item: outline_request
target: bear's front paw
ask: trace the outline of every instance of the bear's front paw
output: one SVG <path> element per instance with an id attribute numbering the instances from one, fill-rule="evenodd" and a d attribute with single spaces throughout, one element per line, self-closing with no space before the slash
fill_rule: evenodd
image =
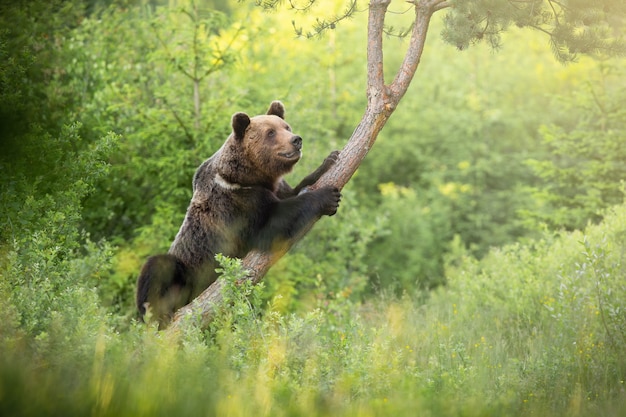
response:
<path id="1" fill-rule="evenodd" d="M 325 172 L 336 163 L 339 157 L 340 152 L 336 150 L 330 153 L 325 159 L 322 164 L 322 168 L 323 172 Z"/>
<path id="2" fill-rule="evenodd" d="M 320 195 L 321 209 L 323 215 L 333 216 L 337 212 L 341 198 L 341 194 L 337 187 L 324 187 L 318 190 Z"/>

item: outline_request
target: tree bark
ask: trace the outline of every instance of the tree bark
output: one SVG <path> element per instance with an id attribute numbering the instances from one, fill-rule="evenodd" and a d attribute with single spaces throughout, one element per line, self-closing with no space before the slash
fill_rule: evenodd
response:
<path id="1" fill-rule="evenodd" d="M 368 103 L 363 117 L 340 154 L 337 163 L 316 182 L 310 189 L 314 189 L 326 186 L 332 186 L 342 189 L 348 182 L 370 150 L 380 132 L 406 92 L 417 69 L 422 54 L 431 17 L 434 12 L 450 6 L 446 0 L 420 0 L 411 1 L 415 7 L 415 18 L 408 49 L 403 62 L 391 84 L 385 86 L 384 79 L 383 52 L 383 36 L 385 16 L 391 0 L 370 0 L 368 20 L 367 69 L 367 93 Z M 215 308 L 222 300 L 222 280 L 217 280 L 190 304 L 178 310 L 168 329 L 173 332 L 179 329 L 186 316 L 196 314 L 204 328 L 214 319 Z M 249 271 L 248 278 L 255 284 L 260 282 L 271 266 L 277 261 L 314 226 L 313 222 L 307 229 L 286 244 L 279 252 L 269 253 L 254 251 L 248 254 L 243 260 L 243 266 Z"/>

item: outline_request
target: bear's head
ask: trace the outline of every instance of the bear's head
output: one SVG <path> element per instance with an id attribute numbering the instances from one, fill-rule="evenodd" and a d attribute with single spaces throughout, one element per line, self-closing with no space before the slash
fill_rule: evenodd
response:
<path id="1" fill-rule="evenodd" d="M 292 132 L 291 127 L 284 121 L 285 109 L 282 103 L 278 101 L 273 101 L 266 114 L 250 118 L 246 113 L 237 113 L 233 115 L 232 120 L 233 133 L 229 139 L 234 147 L 238 148 L 239 156 L 244 159 L 238 161 L 239 175 L 234 176 L 245 183 L 269 183 L 273 184 L 285 174 L 289 172 L 301 157 L 302 145 L 302 138 Z M 241 178 L 242 174 L 247 178 Z"/>

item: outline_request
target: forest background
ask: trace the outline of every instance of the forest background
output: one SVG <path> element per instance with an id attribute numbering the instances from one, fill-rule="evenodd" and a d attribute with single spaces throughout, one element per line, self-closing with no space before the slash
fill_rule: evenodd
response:
<path id="1" fill-rule="evenodd" d="M 66 414 L 155 415 L 163 414 L 256 415 L 404 415 L 419 410 L 437 415 L 528 415 L 622 415 L 625 405 L 626 286 L 624 278 L 626 207 L 622 206 L 626 173 L 626 72 L 623 59 L 579 56 L 575 63 L 558 63 L 547 36 L 510 27 L 497 48 L 479 44 L 460 48 L 442 41 L 442 14 L 433 20 L 424 56 L 410 90 L 379 136 L 379 140 L 346 188 L 338 215 L 323 220 L 253 288 L 230 288 L 229 305 L 209 329 L 189 328 L 175 339 L 135 323 L 134 288 L 137 272 L 147 256 L 167 250 L 180 225 L 191 196 L 191 178 L 197 166 L 219 148 L 229 133 L 233 112 L 262 113 L 274 98 L 285 102 L 289 124 L 304 138 L 304 158 L 287 180 L 294 183 L 347 141 L 365 108 L 366 13 L 358 13 L 314 40 L 295 34 L 314 26 L 316 17 L 340 14 L 345 3 L 320 6 L 314 13 L 266 12 L 252 4 L 229 1 L 71 1 L 57 2 L 18 1 L 0 5 L 0 168 L 2 175 L 0 202 L 0 346 L 1 350 L 0 409 L 18 415 Z M 387 66 L 398 66 L 407 40 L 390 35 L 385 41 Z M 411 5 L 392 1 L 390 23 L 401 31 L 411 22 Z M 236 262 L 224 260 L 225 275 L 234 279 L 241 274 Z"/>

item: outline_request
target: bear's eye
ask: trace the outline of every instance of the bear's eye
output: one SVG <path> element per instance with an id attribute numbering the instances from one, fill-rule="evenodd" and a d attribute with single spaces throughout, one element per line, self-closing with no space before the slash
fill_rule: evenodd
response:
<path id="1" fill-rule="evenodd" d="M 292 130 L 290 126 L 288 125 L 284 128 L 288 131 L 291 132 Z"/>
<path id="2" fill-rule="evenodd" d="M 272 129 L 267 132 L 268 137 L 274 137 L 276 133 L 276 131 Z"/>

